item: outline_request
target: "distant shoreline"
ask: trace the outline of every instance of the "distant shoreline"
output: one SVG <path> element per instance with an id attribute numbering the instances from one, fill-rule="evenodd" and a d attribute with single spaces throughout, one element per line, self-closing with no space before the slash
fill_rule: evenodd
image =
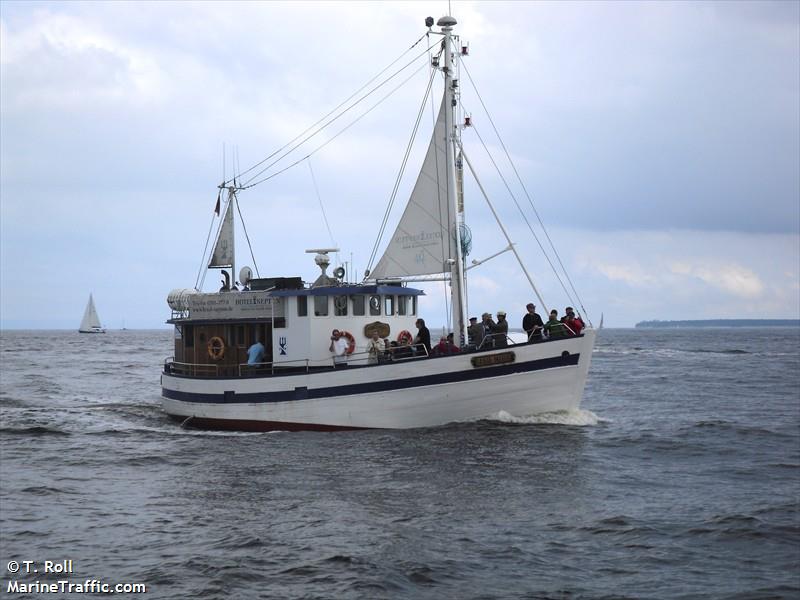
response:
<path id="1" fill-rule="evenodd" d="M 643 321 L 636 324 L 634 328 L 703 328 L 718 327 L 722 328 L 739 327 L 762 328 L 766 327 L 787 328 L 800 328 L 800 319 L 708 319 L 704 320 L 657 320 Z"/>

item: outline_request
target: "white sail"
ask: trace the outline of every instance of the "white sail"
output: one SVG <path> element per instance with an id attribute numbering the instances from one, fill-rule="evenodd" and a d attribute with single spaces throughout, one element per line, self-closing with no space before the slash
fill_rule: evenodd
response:
<path id="1" fill-rule="evenodd" d="M 103 330 L 99 317 L 94 304 L 92 295 L 90 294 L 88 302 L 79 329 L 80 332 L 97 332 Z"/>
<path id="2" fill-rule="evenodd" d="M 234 261 L 234 233 L 233 208 L 234 198 L 232 193 L 229 198 L 227 208 L 223 222 L 219 232 L 214 250 L 208 265 L 209 268 L 216 267 L 233 267 Z"/>
<path id="3" fill-rule="evenodd" d="M 449 224 L 456 222 L 448 203 L 448 190 L 449 180 L 446 156 L 447 133 L 445 124 L 447 108 L 443 97 L 432 138 L 420 173 L 401 219 L 383 255 L 369 275 L 370 279 L 383 279 L 450 272 L 451 267 L 446 261 L 451 257 L 453 242 Z"/>

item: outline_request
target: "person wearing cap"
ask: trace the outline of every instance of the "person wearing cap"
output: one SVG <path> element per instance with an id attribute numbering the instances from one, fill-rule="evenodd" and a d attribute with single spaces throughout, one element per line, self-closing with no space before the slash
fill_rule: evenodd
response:
<path id="1" fill-rule="evenodd" d="M 522 321 L 522 327 L 526 333 L 529 343 L 540 341 L 542 338 L 544 324 L 540 315 L 535 312 L 535 305 L 532 303 L 528 303 L 526 307 L 527 312 Z"/>
<path id="2" fill-rule="evenodd" d="M 332 352 L 334 356 L 334 364 L 338 367 L 347 365 L 347 351 L 349 343 L 347 339 L 341 335 L 341 332 L 337 329 L 333 329 L 331 337 L 331 342 L 329 348 L 330 352 Z"/>
<path id="3" fill-rule="evenodd" d="M 484 334 L 484 330 L 482 325 L 477 322 L 477 317 L 471 317 L 469 320 L 470 324 L 468 328 L 468 336 L 469 344 L 475 346 L 479 346 L 483 340 Z"/>
<path id="4" fill-rule="evenodd" d="M 573 308 L 568 306 L 565 310 L 566 314 L 560 321 L 568 328 L 568 335 L 578 336 L 585 327 L 585 324 L 580 316 L 576 316 Z"/>
<path id="5" fill-rule="evenodd" d="M 481 325 L 483 328 L 483 335 L 482 342 L 480 346 L 483 349 L 494 348 L 494 338 L 491 336 L 496 325 L 491 314 L 486 312 L 482 314 L 482 320 Z"/>
<path id="6" fill-rule="evenodd" d="M 492 332 L 494 339 L 494 345 L 496 348 L 507 347 L 508 343 L 507 339 L 508 331 L 508 323 L 506 319 L 506 312 L 502 310 L 497 310 L 497 322 L 494 326 Z"/>

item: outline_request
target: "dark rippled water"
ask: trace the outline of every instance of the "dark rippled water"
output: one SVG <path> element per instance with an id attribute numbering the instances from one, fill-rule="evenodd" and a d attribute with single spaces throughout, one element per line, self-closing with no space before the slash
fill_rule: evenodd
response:
<path id="1" fill-rule="evenodd" d="M 159 412 L 159 364 L 170 353 L 171 333 L 127 331 L 89 337 L 70 332 L 3 332 L 0 407 L 0 551 L 3 598 L 10 582 L 56 581 L 64 575 L 41 575 L 43 560 L 74 560 L 70 580 L 145 583 L 148 598 L 411 598 L 416 599 L 573 598 L 799 598 L 800 584 L 800 330 L 693 330 L 605 330 L 600 333 L 581 412 L 526 419 L 501 413 L 491 420 L 426 430 L 319 433 L 232 434 L 182 430 Z M 40 574 L 7 573 L 11 561 L 36 560 Z"/>

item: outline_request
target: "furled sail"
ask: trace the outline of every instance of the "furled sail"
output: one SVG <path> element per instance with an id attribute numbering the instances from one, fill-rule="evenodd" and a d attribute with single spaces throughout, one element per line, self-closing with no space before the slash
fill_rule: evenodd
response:
<path id="1" fill-rule="evenodd" d="M 370 279 L 387 279 L 420 275 L 428 275 L 449 272 L 451 268 L 446 262 L 451 256 L 454 244 L 450 230 L 450 222 L 455 223 L 455 215 L 450 214 L 447 191 L 450 184 L 446 162 L 446 146 L 448 139 L 445 122 L 447 108 L 443 98 L 434 130 L 422 168 L 401 219 L 383 255 L 369 275 Z"/>
<path id="2" fill-rule="evenodd" d="M 234 261 L 234 231 L 233 210 L 234 198 L 232 193 L 228 202 L 227 208 L 211 258 L 208 265 L 209 268 L 220 267 L 233 267 Z"/>

